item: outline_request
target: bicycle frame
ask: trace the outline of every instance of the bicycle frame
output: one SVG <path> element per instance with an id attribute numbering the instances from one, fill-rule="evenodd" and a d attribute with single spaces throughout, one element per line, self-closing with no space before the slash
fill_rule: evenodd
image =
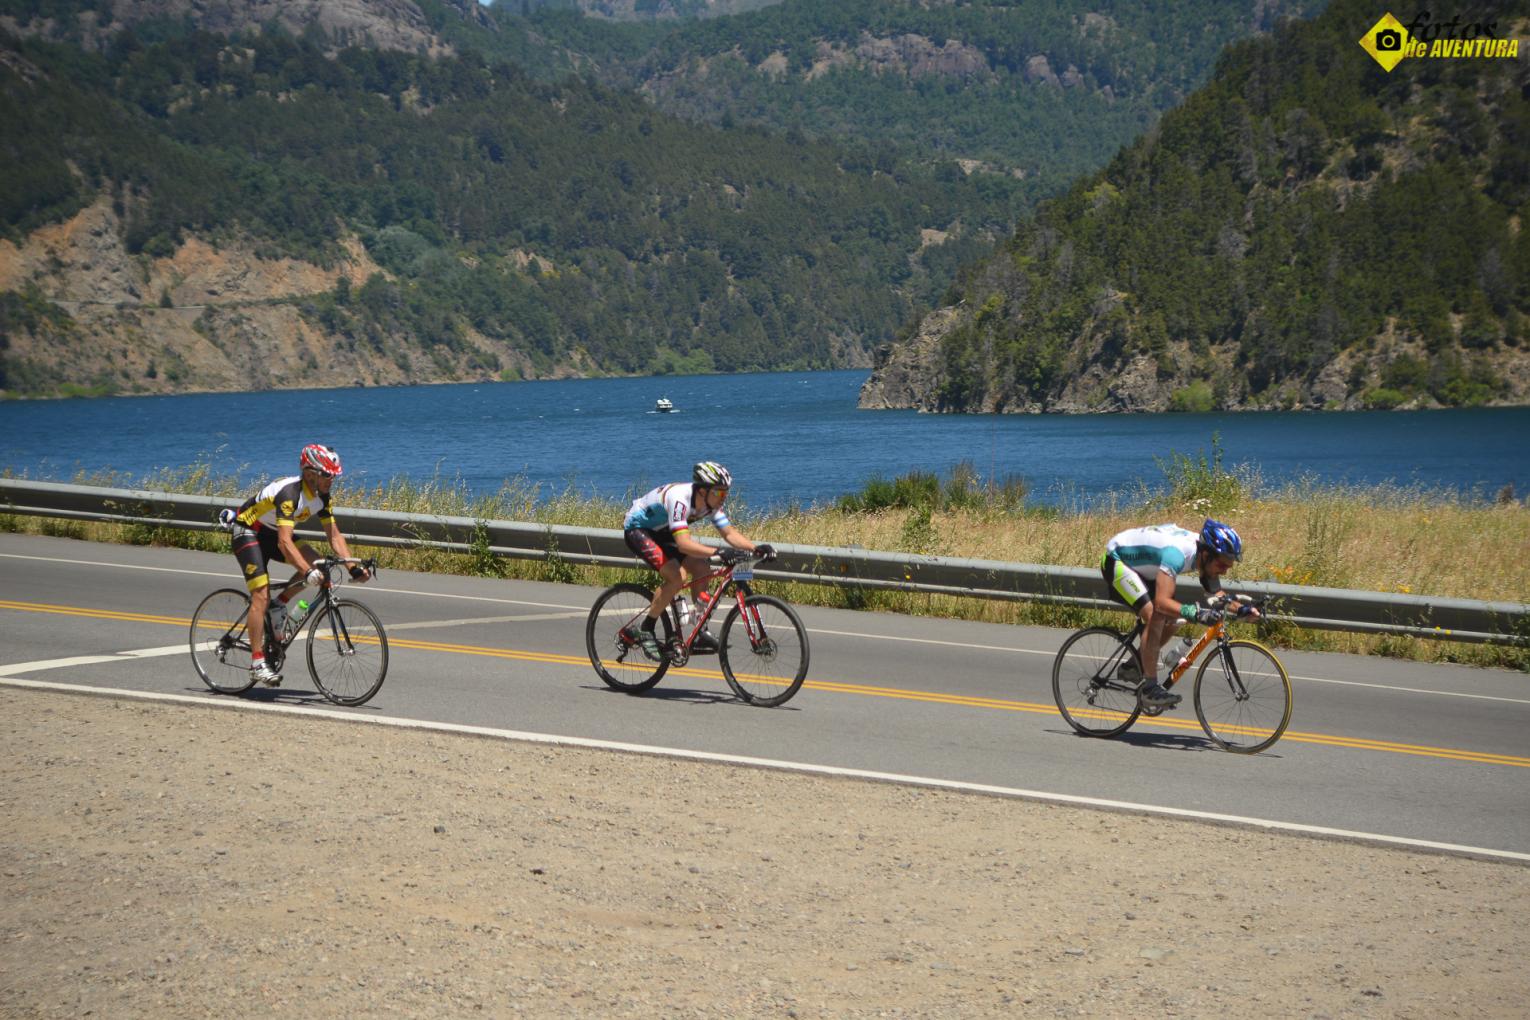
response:
<path id="1" fill-rule="evenodd" d="M 275 594 L 306 583 L 302 575 L 296 574 L 278 586 L 272 587 L 272 598 L 268 601 L 266 613 L 266 634 L 269 642 L 274 637 L 274 644 L 280 651 L 283 661 L 287 650 L 307 628 L 322 616 L 322 611 L 334 601 L 333 590 L 345 581 L 334 579 L 333 571 L 348 563 L 364 566 L 375 575 L 376 569 L 376 560 L 321 558 L 315 564 L 323 566 L 326 576 L 320 584 L 315 604 L 311 605 L 303 621 L 291 631 L 290 635 L 280 637 L 274 628 L 271 612 L 276 600 Z M 331 618 L 339 622 L 340 630 L 334 634 L 337 648 L 348 646 L 352 641 L 341 614 L 333 614 Z"/>
<path id="2" fill-rule="evenodd" d="M 716 586 L 715 593 L 709 584 L 706 590 L 710 596 L 705 610 L 697 615 L 692 629 L 687 636 L 677 620 L 676 632 L 680 639 L 679 651 L 681 656 L 688 658 L 695 639 L 703 631 L 725 597 L 729 584 L 733 584 L 733 592 L 752 645 L 757 646 L 761 638 L 761 627 L 757 614 L 751 611 L 747 599 L 752 594 L 747 580 L 733 580 L 734 572 L 744 560 L 735 561 L 692 581 L 709 581 L 722 576 L 722 582 Z"/>
<path id="3" fill-rule="evenodd" d="M 1226 629 L 1229 618 L 1224 618 L 1209 626 L 1194 645 L 1181 659 L 1162 682 L 1165 689 L 1170 689 L 1188 673 L 1208 647 L 1215 644 L 1218 652 L 1223 656 L 1227 674 L 1236 686 L 1235 694 L 1241 698 L 1247 697 L 1247 693 L 1232 657 L 1228 654 Z M 1133 629 L 1121 638 L 1121 654 L 1107 661 L 1095 679 L 1095 684 L 1126 689 L 1127 685 L 1115 679 L 1115 674 L 1127 649 L 1136 649 L 1140 663 L 1141 647 L 1140 637 L 1146 628 L 1139 619 Z M 1254 608 L 1262 608 L 1263 600 L 1243 603 Z"/>

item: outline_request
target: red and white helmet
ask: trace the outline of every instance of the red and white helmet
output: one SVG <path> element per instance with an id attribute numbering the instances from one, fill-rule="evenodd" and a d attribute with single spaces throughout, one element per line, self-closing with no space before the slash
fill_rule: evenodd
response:
<path id="1" fill-rule="evenodd" d="M 332 477 L 342 475 L 342 468 L 340 459 L 337 453 L 324 445 L 316 444 L 309 444 L 302 449 L 300 457 L 300 464 L 302 468 L 315 470 L 325 475 Z"/>

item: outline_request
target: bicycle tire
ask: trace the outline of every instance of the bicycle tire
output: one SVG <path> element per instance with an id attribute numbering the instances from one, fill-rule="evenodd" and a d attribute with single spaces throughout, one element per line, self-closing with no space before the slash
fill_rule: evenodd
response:
<path id="1" fill-rule="evenodd" d="M 386 634 L 378 616 L 362 603 L 347 599 L 332 599 L 309 620 L 306 655 L 309 672 L 318 692 L 332 703 L 343 706 L 359 706 L 370 700 L 380 689 L 386 677 L 389 661 L 389 649 Z"/>
<path id="2" fill-rule="evenodd" d="M 237 589 L 217 589 L 204 598 L 193 615 L 190 628 L 189 643 L 194 666 L 205 685 L 214 692 L 225 694 L 239 694 L 250 688 L 255 682 L 250 670 L 251 656 L 247 633 L 247 623 L 250 598 L 248 593 Z"/>
<path id="3" fill-rule="evenodd" d="M 624 583 L 609 588 L 598 597 L 588 616 L 586 630 L 587 653 L 596 672 L 607 686 L 626 693 L 636 694 L 649 690 L 663 677 L 670 665 L 669 658 L 662 657 L 657 663 L 649 659 L 639 646 L 625 644 L 619 637 L 620 628 L 646 614 L 655 592 L 638 584 Z M 667 611 L 658 619 L 664 633 L 659 642 L 661 648 L 668 648 L 675 634 L 671 613 Z M 601 658 L 602 647 L 616 657 L 609 660 Z M 632 654 L 637 656 L 637 662 L 627 661 Z"/>
<path id="4" fill-rule="evenodd" d="M 1265 750 L 1279 740 L 1289 724 L 1293 706 L 1291 683 L 1283 665 L 1269 649 L 1253 640 L 1227 641 L 1225 654 L 1220 647 L 1202 663 L 1196 675 L 1193 697 L 1196 714 L 1206 735 L 1221 748 L 1235 753 L 1252 754 Z M 1239 678 L 1236 683 L 1228 676 L 1229 662 Z"/>
<path id="5" fill-rule="evenodd" d="M 1121 734 L 1136 721 L 1143 709 L 1135 687 L 1113 677 L 1128 653 L 1140 672 L 1140 656 L 1137 648 L 1126 640 L 1127 636 L 1111 628 L 1097 627 L 1078 630 L 1066 640 L 1054 660 L 1052 682 L 1055 702 L 1062 717 L 1081 735 L 1106 738 Z"/>
<path id="6" fill-rule="evenodd" d="M 776 707 L 791 699 L 802 686 L 809 666 L 810 651 L 806 629 L 793 609 L 784 601 L 768 596 L 748 596 L 745 601 L 746 611 L 753 613 L 764 638 L 758 642 L 753 639 L 737 604 L 732 608 L 723 623 L 719 643 L 719 659 L 725 679 L 740 700 L 761 707 Z"/>

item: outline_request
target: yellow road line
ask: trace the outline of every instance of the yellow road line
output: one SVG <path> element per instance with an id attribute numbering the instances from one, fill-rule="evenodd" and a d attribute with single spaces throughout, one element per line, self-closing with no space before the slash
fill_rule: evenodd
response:
<path id="1" fill-rule="evenodd" d="M 802 687 L 816 691 L 1057 716 L 1057 707 L 1051 704 L 913 690 L 862 683 L 809 680 Z M 1530 757 L 1309 732 L 1287 731 L 1281 740 L 1351 749 L 1385 752 L 1477 763 L 1530 768 Z M 424 651 L 482 656 L 566 666 L 588 666 L 587 657 L 411 639 L 390 638 L 390 647 Z M 15 601 L 0 599 L 0 609 L 4 609 L 171 625 L 189 626 L 190 618 Z M 1201 729 L 1197 720 L 1159 716 L 1138 720 L 1140 724 L 1199 733 Z M 721 673 L 689 667 L 673 667 L 667 674 L 722 682 Z M 647 667 L 607 662 L 608 666 L 641 671 Z M 781 684 L 778 678 L 739 675 L 743 678 Z"/>

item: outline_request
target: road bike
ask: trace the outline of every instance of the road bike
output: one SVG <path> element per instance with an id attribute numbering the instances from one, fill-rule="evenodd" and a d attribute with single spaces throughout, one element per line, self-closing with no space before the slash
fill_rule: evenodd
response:
<path id="1" fill-rule="evenodd" d="M 597 673 L 611 689 L 638 694 L 655 686 L 671 666 L 683 667 L 693 655 L 711 653 L 697 646 L 697 640 L 730 591 L 735 599 L 721 626 L 717 650 L 724 678 L 737 697 L 748 704 L 770 707 L 779 706 L 795 695 L 804 681 L 809 665 L 808 634 L 794 610 L 782 600 L 752 593 L 753 565 L 759 558 L 740 550 L 724 549 L 711 559 L 723 567 L 701 578 L 710 583 L 688 634 L 680 618 L 679 596 L 656 621 L 661 655 L 656 661 L 622 635 L 625 629 L 638 629 L 655 595 L 653 589 L 634 583 L 617 584 L 600 594 L 590 612 L 586 629 L 587 651 Z"/>
<path id="2" fill-rule="evenodd" d="M 270 607 L 281 592 L 304 582 L 301 574 L 278 586 L 273 585 L 267 610 L 264 640 L 266 664 L 274 671 L 281 672 L 289 647 L 307 630 L 306 661 L 316 689 L 328 700 L 342 706 L 359 706 L 373 697 L 382 686 L 388 667 L 388 641 L 380 620 L 370 609 L 355 600 L 337 597 L 335 591 L 345 580 L 349 567 L 363 567 L 375 576 L 378 569 L 376 559 L 320 558 L 313 565 L 326 575 L 306 616 L 295 624 L 275 625 Z M 255 684 L 250 672 L 252 656 L 247 626 L 250 596 L 246 590 L 227 588 L 214 591 L 201 602 L 192 619 L 190 635 L 191 654 L 198 674 L 211 690 L 225 694 L 240 694 Z"/>
<path id="3" fill-rule="evenodd" d="M 1271 747 L 1282 735 L 1289 724 L 1293 701 L 1289 675 L 1274 653 L 1258 642 L 1226 637 L 1226 616 L 1212 624 L 1162 682 L 1170 690 L 1209 649 L 1194 677 L 1193 704 L 1202 729 L 1215 744 L 1230 752 L 1253 754 Z M 1106 627 L 1085 628 L 1065 640 L 1051 671 L 1054 695 L 1060 713 L 1078 733 L 1088 736 L 1111 737 L 1126 731 L 1141 715 L 1158 716 L 1165 707 L 1146 705 L 1139 696 L 1142 674 L 1138 642 L 1144 628 L 1140 621 L 1128 634 Z M 1235 600 L 1215 599 L 1212 606 L 1232 605 L 1237 616 L 1262 608 L 1268 600 L 1237 596 Z"/>

